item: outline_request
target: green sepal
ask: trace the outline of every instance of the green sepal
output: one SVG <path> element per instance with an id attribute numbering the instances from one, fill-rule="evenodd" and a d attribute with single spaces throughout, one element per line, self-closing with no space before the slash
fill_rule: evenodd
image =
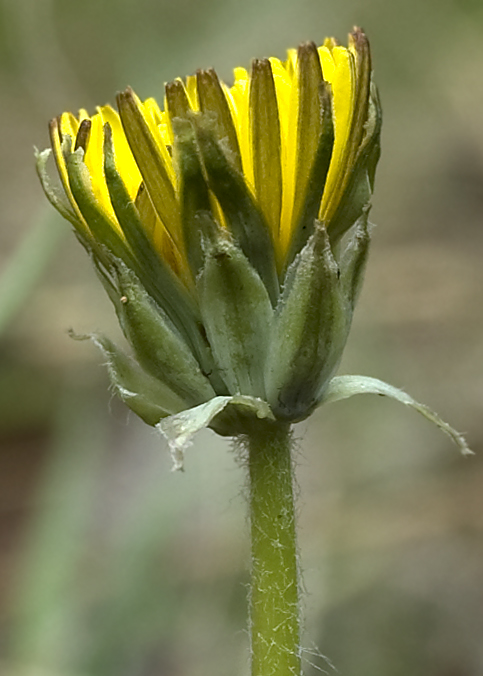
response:
<path id="1" fill-rule="evenodd" d="M 160 256 L 147 236 L 145 227 L 135 203 L 131 198 L 116 165 L 111 127 L 107 122 L 104 128 L 104 170 L 106 183 L 113 208 L 122 231 L 137 261 L 137 274 L 141 272 L 144 286 L 149 287 L 149 291 L 163 307 L 168 307 L 168 313 L 176 316 L 179 311 L 192 321 L 197 312 L 196 305 L 173 271 Z"/>
<path id="2" fill-rule="evenodd" d="M 68 158 L 72 152 L 72 143 L 76 141 L 68 134 L 64 134 L 66 135 L 62 135 L 61 146 L 60 145 L 61 153 L 65 163 L 67 163 Z M 53 127 L 50 127 L 50 131 L 51 135 L 53 134 Z M 57 158 L 54 153 L 54 155 L 57 163 Z M 51 120 L 51 125 L 55 121 Z M 60 167 L 59 169 L 59 175 L 60 173 Z M 50 139 L 52 140 L 52 135 Z"/>
<path id="3" fill-rule="evenodd" d="M 380 155 L 380 136 L 382 121 L 381 107 L 377 95 L 377 90 L 373 87 L 369 106 L 368 119 L 365 126 L 364 136 L 358 151 L 345 189 L 336 211 L 327 226 L 331 241 L 334 246 L 353 225 L 361 215 L 364 209 L 369 205 L 373 193 L 375 169 Z"/>
<path id="4" fill-rule="evenodd" d="M 340 262 L 341 278 L 344 294 L 348 301 L 353 312 L 362 286 L 364 273 L 368 257 L 370 244 L 370 226 L 368 219 L 370 208 L 366 206 L 363 210 L 362 215 L 355 224 L 353 228 L 353 232 L 341 256 Z"/>
<path id="5" fill-rule="evenodd" d="M 320 61 L 315 43 L 307 43 L 299 46 L 297 57 L 298 111 L 295 168 L 295 180 L 293 201 L 292 226 L 298 223 L 305 200 L 306 189 L 310 178 L 312 166 L 317 153 L 318 141 L 323 131 L 323 106 L 321 93 L 324 89 L 324 83 Z"/>
<path id="6" fill-rule="evenodd" d="M 274 238 L 279 236 L 280 218 L 282 203 L 282 176 L 280 122 L 274 79 L 269 59 L 253 60 L 251 73 L 249 98 L 250 118 L 250 128 L 253 160 L 254 180 L 254 185 L 257 202 L 269 225 Z"/>
<path id="7" fill-rule="evenodd" d="M 166 109 L 168 112 L 170 121 L 176 118 L 186 119 L 188 116 L 191 109 L 185 86 L 182 80 L 179 79 L 166 83 L 165 87 L 166 103 Z"/>
<path id="8" fill-rule="evenodd" d="M 349 147 L 348 166 L 352 165 L 366 133 L 366 129 L 368 117 L 368 106 L 370 105 L 372 69 L 370 49 L 368 38 L 361 29 L 356 27 L 349 35 L 349 48 L 354 56 L 354 83 L 355 87 L 354 92 L 354 113 L 351 124 L 351 128 L 348 143 Z"/>
<path id="9" fill-rule="evenodd" d="M 334 141 L 334 131 L 332 105 L 332 97 L 329 85 L 323 81 L 316 95 L 320 102 L 320 109 L 319 113 L 321 118 L 320 130 L 312 161 L 306 169 L 308 175 L 303 193 L 300 190 L 300 195 L 303 200 L 294 213 L 298 216 L 294 220 L 294 226 L 288 252 L 285 263 L 285 271 L 290 266 L 296 256 L 303 248 L 314 231 L 315 224 L 325 188 L 326 180 L 332 156 Z M 306 145 L 310 143 L 310 139 L 306 139 Z M 307 159 L 312 155 L 308 154 Z"/>
<path id="10" fill-rule="evenodd" d="M 88 118 L 82 120 L 80 124 L 76 135 L 74 147 L 74 151 L 79 148 L 83 149 L 84 153 L 86 152 L 90 137 L 92 125 L 92 121 Z"/>
<path id="11" fill-rule="evenodd" d="M 195 132 L 190 121 L 185 119 L 175 118 L 172 122 L 174 137 L 174 161 L 177 167 L 180 180 L 179 195 L 181 210 L 181 222 L 185 246 L 190 267 L 195 279 L 202 268 L 204 261 L 203 240 L 205 235 L 203 228 L 204 220 L 210 217 L 211 207 L 209 192 L 207 184 L 203 174 L 201 162 L 197 147 Z M 205 215 L 203 219 L 199 219 L 200 213 Z"/>
<path id="12" fill-rule="evenodd" d="M 361 150 L 367 171 L 371 191 L 374 191 L 374 185 L 376 168 L 381 154 L 381 143 L 380 143 L 382 123 L 382 109 L 378 90 L 375 84 L 371 81 L 371 95 L 369 103 L 369 108 L 368 121 L 366 125 L 364 138 Z"/>
<path id="13" fill-rule="evenodd" d="M 228 102 L 217 75 L 213 69 L 207 70 L 198 70 L 196 74 L 197 91 L 199 100 L 200 112 L 214 114 L 215 129 L 215 133 L 221 144 L 225 153 L 229 158 L 231 163 L 238 171 L 242 171 L 241 156 L 236 132 Z"/>
<path id="14" fill-rule="evenodd" d="M 34 151 L 36 164 L 36 171 L 40 181 L 44 193 L 49 201 L 56 210 L 77 229 L 82 227 L 66 197 L 64 192 L 61 192 L 55 189 L 47 172 L 46 167 L 47 163 L 52 151 L 48 149 L 41 151 L 34 147 Z"/>
<path id="15" fill-rule="evenodd" d="M 96 249 L 99 249 L 99 244 L 103 245 L 116 257 L 124 261 L 128 266 L 133 267 L 135 263 L 131 251 L 116 230 L 114 225 L 104 213 L 99 205 L 92 189 L 91 177 L 84 161 L 85 150 L 81 146 L 67 157 L 66 163 L 70 187 L 79 209 L 89 226 L 97 245 Z"/>
<path id="16" fill-rule="evenodd" d="M 217 241 L 207 245 L 205 265 L 198 281 L 199 300 L 204 324 L 214 357 L 230 393 L 265 397 L 263 366 L 267 351 L 273 312 L 272 306 L 265 286 L 259 276 L 240 249 L 231 242 L 220 229 Z"/>
<path id="17" fill-rule="evenodd" d="M 154 246 L 154 235 L 157 227 L 163 227 L 155 209 L 144 182 L 141 182 L 136 195 L 134 202 L 144 229 L 148 237 Z"/>
<path id="18" fill-rule="evenodd" d="M 193 348 L 197 355 L 206 357 L 206 343 L 200 331 L 199 324 L 200 319 L 199 310 L 194 300 L 170 268 L 157 253 L 147 236 L 138 211 L 127 190 L 116 166 L 109 124 L 105 126 L 104 167 L 107 186 L 113 207 L 122 230 L 136 258 L 135 270 L 143 285 L 156 302 L 164 309 L 177 328 Z M 211 369 L 211 363 L 207 362 L 206 366 Z"/>
<path id="19" fill-rule="evenodd" d="M 256 205 L 244 178 L 231 164 L 214 134 L 207 119 L 197 115 L 193 120 L 196 132 L 198 144 L 210 187 L 218 200 L 234 239 L 257 272 L 265 285 L 273 305 L 275 305 L 278 298 L 279 289 L 273 242 L 268 224 Z"/>
<path id="20" fill-rule="evenodd" d="M 204 174 L 192 121 L 194 114 L 191 108 L 184 83 L 179 79 L 166 84 L 166 104 L 174 138 L 173 153 L 173 160 L 179 179 L 179 198 L 181 210 L 181 224 L 187 257 L 194 279 L 198 275 L 203 265 L 204 259 L 203 240 L 208 234 L 205 230 L 205 226 L 210 229 L 214 227 L 210 194 Z"/>
<path id="21" fill-rule="evenodd" d="M 318 222 L 314 233 L 304 248 L 297 257 L 288 273 L 287 283 L 276 312 L 266 369 L 267 400 L 278 419 L 297 421 L 308 416 L 317 404 L 320 391 L 332 375 L 340 360 L 348 334 L 352 313 L 344 295 L 338 266 L 333 256 L 328 235 L 322 224 Z"/>
<path id="22" fill-rule="evenodd" d="M 59 118 L 55 118 L 49 122 L 49 132 L 51 139 L 52 147 L 55 148 L 60 135 L 60 157 L 57 152 L 53 152 L 54 160 L 56 165 L 63 190 L 63 193 L 66 197 L 75 217 L 75 221 L 71 221 L 75 227 L 75 231 L 77 236 L 84 246 L 88 243 L 92 249 L 97 249 L 100 256 L 99 250 L 100 248 L 92 234 L 81 212 L 72 192 L 67 170 L 67 160 L 72 152 L 72 145 L 74 141 L 70 135 L 66 134 L 62 136 L 59 127 L 60 123 Z"/>
<path id="23" fill-rule="evenodd" d="M 122 264 L 118 264 L 116 268 L 117 282 L 122 295 L 120 306 L 118 310 L 120 323 L 125 335 L 142 367 L 152 376 L 162 382 L 191 406 L 198 404 L 211 398 L 215 393 L 208 379 L 202 372 L 198 362 L 182 336 L 176 329 L 162 308 L 158 306 L 141 285 L 134 273 Z"/>
<path id="24" fill-rule="evenodd" d="M 458 447 L 463 455 L 473 455 L 464 437 L 428 407 L 420 403 L 405 392 L 383 381 L 371 377 L 351 375 L 333 377 L 324 393 L 321 404 L 330 403 L 349 398 L 358 394 L 375 394 L 389 397 L 415 410 L 449 436 Z"/>
<path id="25" fill-rule="evenodd" d="M 132 90 L 128 88 L 125 92 L 119 93 L 117 99 L 120 116 L 124 131 L 131 150 L 141 173 L 153 204 L 161 220 L 178 248 L 182 251 L 179 208 L 174 187 L 168 174 L 165 162 L 158 141 L 153 136 L 140 108 L 141 104 Z"/>
<path id="26" fill-rule="evenodd" d="M 70 336 L 77 340 L 83 340 L 90 339 L 101 351 L 106 359 L 106 364 L 108 372 L 114 391 L 131 410 L 149 425 L 155 426 L 161 419 L 184 410 L 187 406 L 186 402 L 177 395 L 163 383 L 148 374 L 131 358 L 108 338 L 97 334 L 83 335 L 79 336 L 71 332 Z"/>
<path id="27" fill-rule="evenodd" d="M 231 430 L 227 424 L 227 420 L 235 420 L 240 416 L 245 422 L 250 421 L 268 420 L 274 423 L 275 419 L 267 403 L 260 399 L 247 396 L 217 396 L 203 404 L 164 419 L 159 422 L 157 428 L 168 442 L 173 462 L 173 470 L 184 470 L 184 451 L 191 445 L 193 436 L 203 429 L 210 427 L 217 432 L 221 425 L 220 433 L 224 436 L 229 436 L 248 431 L 246 424 L 239 429 L 236 424 Z"/>
<path id="28" fill-rule="evenodd" d="M 84 245 L 94 267 L 97 276 L 104 288 L 116 311 L 116 313 L 119 317 L 119 313 L 122 294 L 117 287 L 117 280 L 113 279 L 114 268 L 112 264 L 113 258 L 107 251 L 104 252 L 108 260 L 108 266 L 105 265 L 103 259 L 99 258 L 94 250 L 84 244 L 81 239 L 81 242 Z"/>

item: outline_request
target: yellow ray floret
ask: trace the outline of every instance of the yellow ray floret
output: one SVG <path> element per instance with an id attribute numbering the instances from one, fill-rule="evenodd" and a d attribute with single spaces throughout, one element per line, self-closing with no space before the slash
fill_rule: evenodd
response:
<path id="1" fill-rule="evenodd" d="M 305 192 L 314 189 L 311 171 L 320 138 L 324 131 L 320 127 L 324 104 L 320 103 L 320 116 L 313 119 L 314 112 L 307 112 L 310 102 L 300 100 L 301 92 L 325 90 L 331 111 L 333 132 L 328 165 L 323 177 L 316 215 L 329 226 L 343 199 L 365 133 L 370 95 L 370 66 L 367 42 L 361 31 L 355 30 L 346 48 L 329 39 L 319 48 L 308 46 L 289 50 L 285 62 L 274 57 L 259 63 L 259 79 L 254 90 L 254 73 L 240 67 L 234 70 L 234 84 L 230 87 L 218 82 L 215 71 L 202 71 L 177 83 L 177 114 L 192 122 L 195 115 L 206 115 L 216 121 L 220 146 L 236 171 L 240 171 L 248 191 L 266 221 L 273 244 L 278 270 L 282 269 L 303 213 Z M 146 190 L 154 214 L 145 230 L 161 256 L 165 255 L 167 241 L 178 259 L 185 256 L 182 194 L 183 180 L 172 149 L 176 146 L 176 130 L 166 102 L 164 112 L 153 98 L 141 101 L 130 89 L 118 97 L 120 115 L 109 106 L 99 107 L 91 118 L 82 110 L 77 117 L 65 112 L 52 126 L 52 145 L 64 189 L 83 228 L 88 230 L 89 226 L 73 195 L 66 159 L 80 144 L 85 150 L 84 161 L 97 207 L 117 232 L 123 237 L 112 203 L 104 172 L 104 136 L 106 123 L 110 126 L 116 166 L 131 199 L 135 201 L 141 187 Z M 215 217 L 225 225 L 225 217 L 208 181 L 209 199 Z M 312 71 L 308 74 L 301 55 L 308 54 L 312 54 Z M 306 152 L 312 127 L 314 131 L 313 152 Z M 267 134 L 253 124 L 270 124 Z M 270 205 L 270 194 L 280 203 Z M 87 136 L 84 121 L 90 120 Z M 313 58 L 317 59 L 317 68 L 313 67 Z M 311 120 L 311 128 L 303 128 Z"/>

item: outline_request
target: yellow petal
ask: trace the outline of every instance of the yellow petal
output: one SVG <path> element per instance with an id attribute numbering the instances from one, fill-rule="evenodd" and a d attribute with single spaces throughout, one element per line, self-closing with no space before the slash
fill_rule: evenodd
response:
<path id="1" fill-rule="evenodd" d="M 91 180 L 92 190 L 101 209 L 113 224 L 114 227 L 118 227 L 117 220 L 110 199 L 104 174 L 104 159 L 103 148 L 104 140 L 103 119 L 100 114 L 96 114 L 91 118 L 91 126 L 90 133 L 84 158 L 84 161 L 88 169 Z"/>
<path id="2" fill-rule="evenodd" d="M 75 138 L 77 133 L 79 124 L 75 117 L 69 113 L 65 113 L 58 118 L 54 118 L 50 123 L 49 128 L 52 148 L 55 162 L 58 170 L 62 185 L 69 201 L 79 221 L 83 226 L 83 234 L 90 237 L 90 231 L 86 222 L 75 200 L 70 187 L 65 159 L 62 149 L 62 140 L 70 139 L 70 152 L 72 152 Z"/>
<path id="3" fill-rule="evenodd" d="M 123 128 L 126 134 L 128 142 L 139 167 L 153 204 L 161 220 L 178 247 L 182 252 L 183 246 L 181 234 L 179 205 L 176 194 L 177 181 L 172 160 L 153 114 L 152 108 L 144 106 L 133 91 L 129 89 L 125 92 L 118 95 L 118 102 Z"/>
<path id="4" fill-rule="evenodd" d="M 295 190 L 298 125 L 299 101 L 299 79 L 296 64 L 296 50 L 289 50 L 289 56 L 285 70 L 290 79 L 290 83 L 285 104 L 285 117 L 279 104 L 282 135 L 282 168 L 283 184 L 282 207 L 280 229 L 280 244 L 281 250 L 285 250 L 290 239 Z M 283 116 L 285 119 L 286 133 L 283 135 Z M 280 88 L 276 81 L 277 94 Z"/>
<path id="5" fill-rule="evenodd" d="M 71 113 L 63 113 L 60 117 L 60 123 L 59 127 L 62 139 L 63 138 L 68 135 L 71 139 L 72 143 L 72 151 L 74 143 L 79 127 L 79 120 Z"/>
<path id="6" fill-rule="evenodd" d="M 197 81 L 196 76 L 187 76 L 186 79 L 186 89 L 190 103 L 191 107 L 194 111 L 199 111 L 199 101 L 197 87 Z"/>
<path id="7" fill-rule="evenodd" d="M 112 138 L 117 169 L 122 176 L 123 180 L 131 198 L 134 200 L 138 192 L 142 179 L 141 174 L 132 154 L 122 127 L 118 113 L 110 106 L 108 105 L 98 108 L 103 124 L 109 123 L 112 131 Z"/>
<path id="8" fill-rule="evenodd" d="M 235 81 L 232 87 L 226 91 L 228 102 L 230 106 L 237 134 L 242 163 L 243 172 L 252 191 L 254 186 L 253 165 L 250 138 L 249 111 L 249 76 L 246 69 L 241 67 L 234 70 Z"/>
<path id="9" fill-rule="evenodd" d="M 332 50 L 331 55 L 333 59 L 334 67 L 331 74 L 331 66 L 325 49 L 320 50 L 324 78 L 332 85 L 335 138 L 333 152 L 320 212 L 320 219 L 327 222 L 335 211 L 338 201 L 338 191 L 344 178 L 349 149 L 348 141 L 350 133 L 354 107 L 354 58 L 349 50 L 340 46 L 335 46 Z"/>

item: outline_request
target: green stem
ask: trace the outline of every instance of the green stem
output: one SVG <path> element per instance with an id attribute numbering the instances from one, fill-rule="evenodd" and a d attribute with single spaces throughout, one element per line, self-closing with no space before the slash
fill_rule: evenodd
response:
<path id="1" fill-rule="evenodd" d="M 301 676 L 300 645 L 299 590 L 293 487 L 292 437 L 289 425 L 268 424 L 248 435 L 248 458 L 250 485 L 250 510 L 252 554 L 250 609 L 251 657 L 252 676 Z"/>

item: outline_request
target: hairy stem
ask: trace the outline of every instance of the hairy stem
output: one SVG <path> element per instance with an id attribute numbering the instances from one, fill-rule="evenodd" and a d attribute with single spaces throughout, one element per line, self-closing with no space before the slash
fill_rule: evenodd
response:
<path id="1" fill-rule="evenodd" d="M 300 651 L 299 588 L 293 488 L 292 438 L 289 425 L 269 424 L 249 434 L 247 443 L 250 486 L 250 511 L 252 556 L 250 610 L 251 656 L 251 676 L 301 676 Z"/>

